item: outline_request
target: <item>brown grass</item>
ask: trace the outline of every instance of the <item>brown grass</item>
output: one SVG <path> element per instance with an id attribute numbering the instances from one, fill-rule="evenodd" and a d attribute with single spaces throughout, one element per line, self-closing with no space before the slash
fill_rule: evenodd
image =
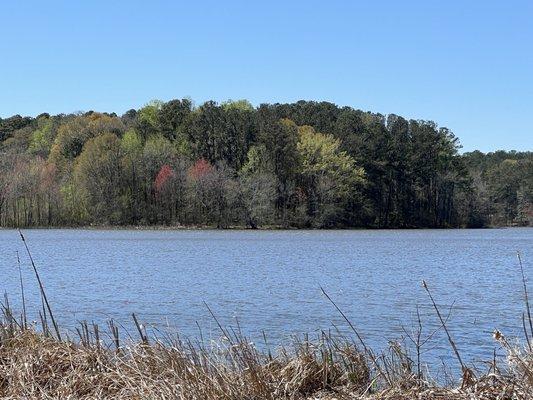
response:
<path id="1" fill-rule="evenodd" d="M 208 345 L 174 340 L 131 343 L 118 349 L 95 342 L 95 330 L 91 330 L 83 342 L 65 339 L 59 340 L 30 328 L 25 329 L 12 320 L 4 320 L 0 325 L 0 397 L 16 399 L 189 399 L 193 400 L 240 399 L 427 399 L 533 399 L 533 357 L 527 349 L 516 349 L 498 332 L 495 337 L 509 353 L 509 362 L 502 371 L 496 366 L 480 377 L 466 376 L 461 386 L 454 388 L 437 387 L 418 377 L 413 371 L 413 364 L 400 347 L 392 347 L 388 354 L 377 357 L 381 367 L 389 376 L 385 379 L 374 365 L 372 359 L 352 343 L 335 339 L 325 335 L 315 343 L 298 341 L 291 350 L 282 349 L 274 356 L 259 351 L 243 338 L 235 337 Z"/>
<path id="2" fill-rule="evenodd" d="M 252 399 L 305 398 L 325 390 L 338 388 L 355 393 L 361 392 L 370 383 L 370 374 L 364 357 L 353 346 L 347 345 L 334 351 L 325 344 L 318 346 L 303 343 L 292 356 L 280 353 L 277 357 L 269 357 L 257 351 L 254 346 L 244 341 L 226 345 L 217 344 L 207 348 L 177 341 L 170 343 L 155 342 L 148 345 L 141 342 L 116 350 L 93 344 L 84 345 L 55 339 L 32 330 L 4 329 L 0 350 L 0 395 L 6 398 L 66 398 L 87 399 L 106 398 L 129 399 Z"/>

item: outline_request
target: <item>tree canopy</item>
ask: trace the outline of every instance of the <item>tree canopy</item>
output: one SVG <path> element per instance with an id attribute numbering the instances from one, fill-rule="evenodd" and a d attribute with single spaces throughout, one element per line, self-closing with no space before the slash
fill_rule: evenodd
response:
<path id="1" fill-rule="evenodd" d="M 265 104 L 255 107 L 245 100 L 231 100 L 220 104 L 211 100 L 197 106 L 189 99 L 176 99 L 166 102 L 152 101 L 138 110 L 130 110 L 121 116 L 111 113 L 89 111 L 85 113 L 51 115 L 44 113 L 34 118 L 17 115 L 0 120 L 0 226 L 127 225 L 203 225 L 216 227 L 245 226 L 253 228 L 269 226 L 323 228 L 348 227 L 397 228 L 432 227 L 478 227 L 494 225 L 533 225 L 533 152 L 498 151 L 486 154 L 476 151 L 461 155 L 459 141 L 450 130 L 431 121 L 405 119 L 394 114 L 383 115 L 325 102 L 303 101 L 287 104 Z"/>

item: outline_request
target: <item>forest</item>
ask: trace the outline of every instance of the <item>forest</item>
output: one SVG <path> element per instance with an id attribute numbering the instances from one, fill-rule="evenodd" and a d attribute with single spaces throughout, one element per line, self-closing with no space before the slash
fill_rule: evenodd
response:
<path id="1" fill-rule="evenodd" d="M 17 115 L 0 120 L 0 227 L 104 226 L 157 226 L 279 228 L 423 228 L 517 226 L 533 225 L 533 152 L 498 151 L 485 154 L 478 151 L 461 154 L 459 139 L 448 129 L 426 120 L 408 120 L 394 114 L 384 115 L 336 105 L 328 102 L 300 101 L 289 104 L 262 104 L 255 108 L 246 100 L 219 102 L 209 101 L 197 106 L 189 98 L 164 102 L 154 100 L 138 110 L 131 109 L 122 115 L 94 111 L 55 115 L 44 113 L 34 118 Z"/>

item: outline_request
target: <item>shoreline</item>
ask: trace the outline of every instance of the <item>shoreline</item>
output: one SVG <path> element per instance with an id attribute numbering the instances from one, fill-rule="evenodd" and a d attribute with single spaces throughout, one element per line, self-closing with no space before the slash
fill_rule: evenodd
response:
<path id="1" fill-rule="evenodd" d="M 533 228 L 533 226 L 488 226 L 471 228 L 471 227 L 388 227 L 381 228 L 373 227 L 335 227 L 329 228 L 295 227 L 268 226 L 253 228 L 235 225 L 222 228 L 209 225 L 110 225 L 88 225 L 72 226 L 67 225 L 63 226 L 40 226 L 12 227 L 0 226 L 0 231 L 5 230 L 79 230 L 132 231 L 225 231 L 248 231 L 252 232 L 263 231 L 362 231 L 366 230 L 371 231 L 421 231 L 432 230 L 441 231 L 452 230 L 456 231 L 471 230 L 510 229 L 523 228 Z"/>

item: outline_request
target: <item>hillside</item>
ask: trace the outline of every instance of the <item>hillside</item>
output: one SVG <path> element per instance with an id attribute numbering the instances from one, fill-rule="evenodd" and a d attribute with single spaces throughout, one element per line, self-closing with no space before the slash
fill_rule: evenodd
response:
<path id="1" fill-rule="evenodd" d="M 290 104 L 264 104 L 254 108 L 248 101 L 207 102 L 197 107 L 188 99 L 165 102 L 154 101 L 139 110 L 131 110 L 123 114 L 92 112 L 52 116 L 45 113 L 34 118 L 14 116 L 0 120 L 0 226 L 163 225 L 181 226 L 330 228 L 337 227 L 408 228 L 529 225 L 533 223 L 533 152 L 459 153 L 460 143 L 451 131 L 430 121 L 408 120 L 396 115 L 381 115 L 323 102 L 301 101 Z"/>

